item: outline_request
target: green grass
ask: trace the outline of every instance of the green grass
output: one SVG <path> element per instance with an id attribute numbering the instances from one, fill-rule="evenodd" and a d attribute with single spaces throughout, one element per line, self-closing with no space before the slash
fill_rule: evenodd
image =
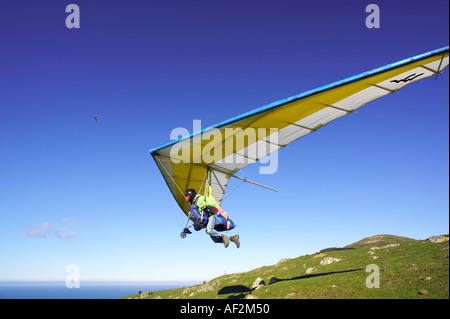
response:
<path id="1" fill-rule="evenodd" d="M 360 299 L 392 299 L 396 298 L 407 299 L 449 299 L 449 242 L 433 243 L 421 240 L 415 240 L 396 236 L 380 235 L 384 237 L 369 237 L 372 241 L 369 246 L 362 241 L 355 243 L 352 247 L 363 247 L 346 250 L 334 250 L 323 252 L 327 256 L 308 255 L 282 261 L 273 266 L 264 266 L 248 272 L 226 275 L 213 279 L 207 283 L 185 288 L 157 291 L 147 297 L 149 299 L 237 299 L 249 297 L 263 299 L 300 299 L 304 298 L 321 299 Z M 379 272 L 379 288 L 366 288 L 366 278 L 373 272 L 366 272 L 366 267 L 371 264 L 377 265 Z M 256 289 L 251 289 L 254 282 L 259 276 L 267 284 Z M 334 257 L 342 260 L 326 265 L 319 264 L 326 257 Z M 277 277 L 278 281 L 269 285 L 270 277 Z M 123 298 L 140 298 L 140 295 L 131 295 Z M 315 268 L 312 273 L 306 274 L 307 268 Z M 400 244 L 393 247 L 383 247 L 391 243 Z M 426 296 L 418 292 L 424 289 L 427 291 Z M 375 245 L 381 249 L 371 250 Z"/>

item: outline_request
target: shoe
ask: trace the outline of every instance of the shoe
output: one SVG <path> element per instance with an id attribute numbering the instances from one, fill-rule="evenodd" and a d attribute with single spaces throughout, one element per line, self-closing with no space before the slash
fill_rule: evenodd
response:
<path id="1" fill-rule="evenodd" d="M 240 246 L 239 235 L 235 235 L 235 236 L 230 237 L 230 241 L 234 242 L 235 243 L 237 248 L 241 247 Z"/>
<path id="2" fill-rule="evenodd" d="M 229 240 L 228 236 L 224 235 L 222 235 L 222 240 L 224 244 L 225 248 L 227 248 L 229 244 Z"/>

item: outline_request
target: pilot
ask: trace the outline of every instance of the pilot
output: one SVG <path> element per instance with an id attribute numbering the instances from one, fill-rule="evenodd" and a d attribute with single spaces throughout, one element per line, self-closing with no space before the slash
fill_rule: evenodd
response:
<path id="1" fill-rule="evenodd" d="M 228 226 L 229 224 L 228 217 L 228 213 L 222 210 L 214 198 L 210 195 L 202 195 L 198 194 L 194 189 L 188 189 L 185 193 L 185 197 L 190 205 L 195 204 L 199 207 L 199 210 L 209 213 L 209 219 L 206 227 L 206 231 L 210 236 L 212 240 L 216 243 L 223 243 L 226 249 L 228 246 L 230 241 L 234 242 L 237 248 L 241 247 L 240 246 L 239 235 L 235 235 L 230 237 L 219 233 L 215 228 L 216 219 L 216 215 L 223 216 L 227 221 Z"/>

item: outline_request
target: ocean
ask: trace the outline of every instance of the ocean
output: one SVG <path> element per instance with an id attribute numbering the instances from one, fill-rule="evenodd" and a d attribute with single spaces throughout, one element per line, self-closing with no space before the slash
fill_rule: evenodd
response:
<path id="1" fill-rule="evenodd" d="M 140 291 L 153 291 L 171 289 L 192 286 L 200 282 L 80 282 L 80 288 L 67 288 L 65 282 L 53 282 L 49 281 L 43 282 L 6 282 L 0 282 L 0 299 L 119 299 L 126 296 L 136 294 Z"/>

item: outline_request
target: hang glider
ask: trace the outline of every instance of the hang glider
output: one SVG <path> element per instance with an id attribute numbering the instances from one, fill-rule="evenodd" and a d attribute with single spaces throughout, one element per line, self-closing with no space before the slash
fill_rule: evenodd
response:
<path id="1" fill-rule="evenodd" d="M 228 180 L 244 167 L 259 160 L 271 153 L 345 115 L 353 112 L 365 104 L 392 93 L 410 84 L 431 76 L 437 77 L 449 63 L 449 46 L 432 51 L 378 68 L 304 93 L 284 99 L 243 114 L 152 150 L 150 152 L 162 174 L 173 196 L 185 214 L 189 213 L 189 204 L 185 201 L 184 193 L 186 189 L 206 190 L 205 179 L 211 169 L 212 195 L 220 205 L 226 189 Z"/>

